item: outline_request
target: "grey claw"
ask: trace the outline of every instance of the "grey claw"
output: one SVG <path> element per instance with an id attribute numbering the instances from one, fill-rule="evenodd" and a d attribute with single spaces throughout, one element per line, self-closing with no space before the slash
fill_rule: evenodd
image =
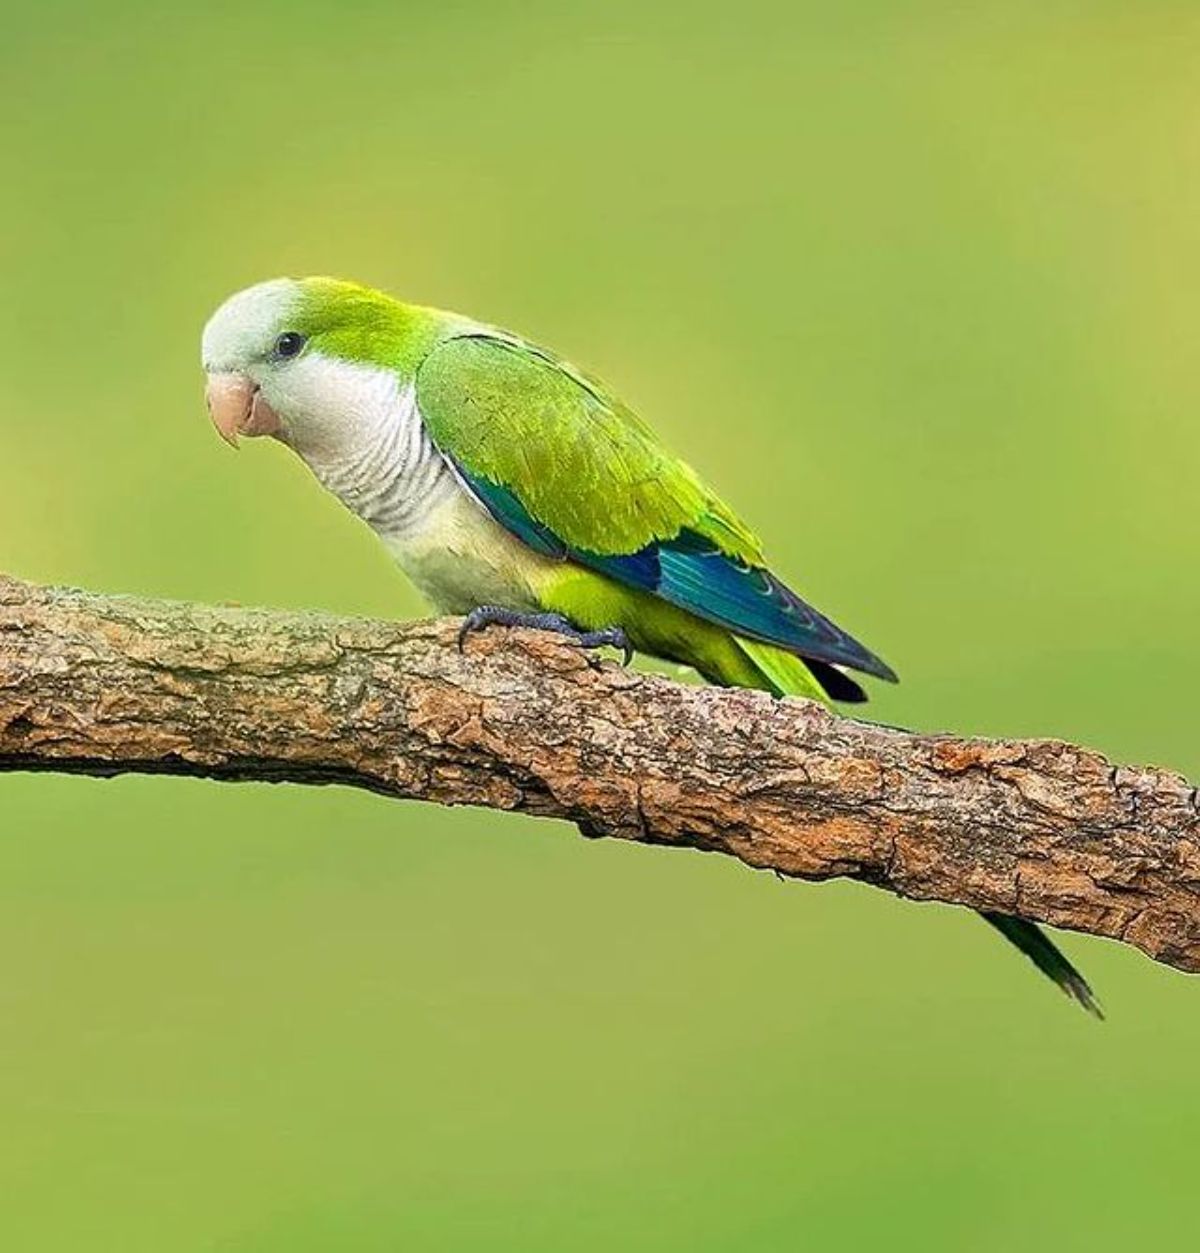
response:
<path id="1" fill-rule="evenodd" d="M 610 646 L 622 654 L 622 665 L 628 667 L 634 658 L 634 650 L 625 632 L 620 628 L 616 628 L 611 631 L 611 638 L 607 641 Z"/>
<path id="2" fill-rule="evenodd" d="M 627 667 L 631 664 L 634 656 L 634 649 L 624 630 L 618 627 L 604 633 L 611 637 L 606 641 L 610 646 L 622 654 L 622 664 Z"/>
<path id="3" fill-rule="evenodd" d="M 460 654 L 465 651 L 465 644 L 468 637 L 473 631 L 480 629 L 485 624 L 479 619 L 479 610 L 474 610 L 465 616 L 457 635 L 457 646 Z"/>
<path id="4" fill-rule="evenodd" d="M 624 630 L 618 626 L 590 632 L 580 632 L 577 637 L 577 643 L 582 647 L 590 649 L 602 647 L 610 647 L 622 653 L 624 665 L 628 666 L 632 661 L 634 650 Z"/>
<path id="5" fill-rule="evenodd" d="M 466 639 L 472 632 L 483 629 L 492 624 L 529 627 L 553 632 L 562 635 L 587 650 L 607 646 L 620 651 L 623 656 L 623 664 L 628 666 L 633 659 L 634 650 L 624 630 L 620 626 L 589 632 L 577 630 L 570 621 L 561 615 L 550 613 L 524 613 L 485 604 L 474 609 L 465 616 L 457 636 L 458 650 L 464 651 Z M 589 664 L 600 664 L 589 657 Z"/>
<path id="6" fill-rule="evenodd" d="M 510 624 L 515 616 L 508 611 L 495 606 L 483 605 L 471 610 L 464 618 L 457 637 L 458 649 L 460 653 L 464 651 L 467 638 L 471 633 L 482 630 L 493 624 Z"/>

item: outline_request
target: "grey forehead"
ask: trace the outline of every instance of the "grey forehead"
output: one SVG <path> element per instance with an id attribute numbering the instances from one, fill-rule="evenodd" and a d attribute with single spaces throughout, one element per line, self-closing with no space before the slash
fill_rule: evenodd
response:
<path id="1" fill-rule="evenodd" d="M 202 359 L 206 369 L 230 368 L 259 355 L 268 348 L 299 296 L 298 284 L 293 279 L 277 279 L 252 286 L 233 295 L 218 308 L 205 327 L 202 338 Z"/>

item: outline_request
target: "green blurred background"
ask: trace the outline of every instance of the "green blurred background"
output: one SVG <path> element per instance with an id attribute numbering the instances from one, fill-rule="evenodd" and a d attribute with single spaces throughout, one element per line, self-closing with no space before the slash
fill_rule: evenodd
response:
<path id="1" fill-rule="evenodd" d="M 667 5 L 442 2 L 434 5 L 88 5 L 50 2 L 4 12 L 0 107 L 0 568 L 31 579 L 140 593 L 407 616 L 422 610 L 368 534 L 275 446 L 228 453 L 204 421 L 197 336 L 210 310 L 231 290 L 283 271 L 340 273 L 518 328 L 605 375 L 760 528 L 782 573 L 897 666 L 904 684 L 878 693 L 872 716 L 921 728 L 1059 735 L 1196 775 L 1197 528 L 1200 18 L 1193 1 Z M 1194 1234 L 1200 985 L 1110 944 L 1065 937 L 1111 1011 L 1103 1028 L 1073 1009 L 970 915 L 849 885 L 786 885 L 721 859 L 576 839 L 569 828 L 482 812 L 450 812 L 337 790 L 5 776 L 0 796 L 0 1248 L 25 1251 L 543 1250 L 1122 1249 Z"/>

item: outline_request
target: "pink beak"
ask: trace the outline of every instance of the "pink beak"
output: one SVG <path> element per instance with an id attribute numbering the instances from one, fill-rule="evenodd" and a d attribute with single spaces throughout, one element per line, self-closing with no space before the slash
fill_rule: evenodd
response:
<path id="1" fill-rule="evenodd" d="M 280 434 L 281 426 L 278 416 L 262 397 L 257 385 L 243 375 L 232 373 L 209 374 L 206 392 L 206 400 L 211 419 L 221 437 L 233 447 L 237 448 L 239 436 L 255 437 Z"/>

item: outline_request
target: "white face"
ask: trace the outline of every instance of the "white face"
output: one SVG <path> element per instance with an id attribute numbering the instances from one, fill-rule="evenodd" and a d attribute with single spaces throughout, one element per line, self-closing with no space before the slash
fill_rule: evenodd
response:
<path id="1" fill-rule="evenodd" d="M 211 417 L 224 439 L 236 445 L 239 436 L 273 436 L 288 444 L 316 469 L 359 455 L 360 450 L 392 425 L 400 400 L 398 378 L 390 371 L 325 355 L 307 342 L 293 325 L 304 295 L 300 282 L 279 278 L 251 287 L 230 297 L 209 320 L 202 337 L 203 364 L 208 376 L 208 401 Z"/>
<path id="2" fill-rule="evenodd" d="M 206 325 L 202 338 L 202 361 L 208 377 L 206 397 L 211 418 L 221 436 L 236 447 L 239 436 L 270 436 L 289 439 L 284 423 L 263 388 L 276 372 L 276 367 L 297 356 L 303 344 L 302 337 L 281 329 L 299 302 L 300 288 L 293 280 L 282 279 L 261 284 L 234 295 L 221 306 Z"/>

